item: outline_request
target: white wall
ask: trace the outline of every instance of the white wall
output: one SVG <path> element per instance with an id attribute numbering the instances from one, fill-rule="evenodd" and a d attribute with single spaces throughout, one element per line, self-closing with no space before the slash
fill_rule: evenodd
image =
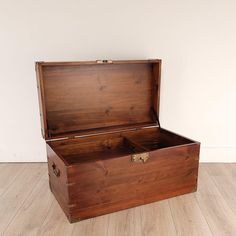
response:
<path id="1" fill-rule="evenodd" d="M 0 0 L 0 149 L 0 161 L 46 161 L 45 144 L 41 136 L 38 104 L 34 66 L 34 61 L 41 60 L 50 61 L 73 60 L 120 59 L 135 59 L 158 58 L 163 59 L 161 104 L 161 122 L 162 126 L 202 142 L 201 161 L 236 161 L 236 55 L 236 0 L 182 0 L 176 1 L 140 0 L 102 0 L 98 1 L 84 0 L 43 0 L 39 1 L 25 0 L 18 1 L 8 0 Z"/>

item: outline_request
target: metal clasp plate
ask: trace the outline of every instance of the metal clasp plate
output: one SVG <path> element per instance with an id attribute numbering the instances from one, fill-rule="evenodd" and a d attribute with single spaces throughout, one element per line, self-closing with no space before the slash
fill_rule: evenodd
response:
<path id="1" fill-rule="evenodd" d="M 144 152 L 146 153 L 140 153 L 131 155 L 131 161 L 134 162 L 140 162 L 144 163 L 148 160 L 150 156 L 148 152 Z"/>
<path id="2" fill-rule="evenodd" d="M 96 63 L 101 64 L 111 64 L 114 62 L 111 60 L 97 60 Z"/>

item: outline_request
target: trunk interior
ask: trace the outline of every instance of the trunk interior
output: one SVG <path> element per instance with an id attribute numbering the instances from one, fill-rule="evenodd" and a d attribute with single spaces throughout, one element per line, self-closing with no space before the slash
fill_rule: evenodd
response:
<path id="1" fill-rule="evenodd" d="M 188 139 L 176 134 L 158 127 L 153 127 L 139 130 L 131 131 L 126 131 L 109 134 L 102 134 L 86 137 L 82 137 L 71 139 L 64 140 L 60 140 L 49 142 L 49 144 L 52 148 L 62 159 L 66 165 L 71 165 L 79 163 L 82 163 L 107 159 L 138 153 L 147 152 L 165 148 L 194 143 L 194 141 Z"/>

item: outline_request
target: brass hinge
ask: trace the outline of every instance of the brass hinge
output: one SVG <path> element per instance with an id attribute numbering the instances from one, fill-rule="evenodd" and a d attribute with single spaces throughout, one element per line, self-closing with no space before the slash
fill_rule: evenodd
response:
<path id="1" fill-rule="evenodd" d="M 154 118 L 158 126 L 161 128 L 159 118 L 156 112 L 152 106 L 151 108 L 151 114 Z"/>
<path id="2" fill-rule="evenodd" d="M 133 162 L 144 163 L 150 158 L 150 154 L 147 152 L 143 152 L 145 153 L 132 154 L 131 157 L 131 161 Z"/>

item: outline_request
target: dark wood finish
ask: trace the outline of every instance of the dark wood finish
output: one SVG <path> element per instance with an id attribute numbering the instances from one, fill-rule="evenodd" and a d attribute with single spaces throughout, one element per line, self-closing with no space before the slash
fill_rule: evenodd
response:
<path id="1" fill-rule="evenodd" d="M 186 193 L 195 191 L 197 186 L 197 180 L 199 156 L 199 144 L 170 132 L 159 128 L 153 128 L 137 131 L 128 131 L 113 135 L 112 134 L 95 136 L 71 140 L 65 140 L 49 142 L 47 147 L 63 157 L 64 164 L 67 168 L 68 177 L 67 182 L 69 198 L 68 202 L 70 214 L 69 220 L 72 222 L 131 207 Z M 145 163 L 135 163 L 131 161 L 131 154 L 141 151 L 149 151 L 150 155 L 150 159 Z M 130 145 L 125 142 L 127 137 L 131 140 L 133 145 L 138 146 L 136 150 Z M 52 185 L 59 179 L 53 176 Z M 59 189 L 58 192 L 63 193 Z"/>
<path id="2" fill-rule="evenodd" d="M 46 119 L 46 112 L 45 101 L 44 86 L 44 82 L 42 72 L 42 68 L 39 63 L 36 63 L 35 70 L 36 68 L 37 81 L 37 85 L 39 101 L 40 114 L 41 128 L 42 135 L 45 139 L 46 138 L 48 137 L 48 133 Z"/>
<path id="3" fill-rule="evenodd" d="M 93 130 L 104 128 L 117 128 L 135 125 L 151 125 L 156 123 L 155 117 L 153 117 L 153 111 L 158 114 L 159 104 L 158 100 L 160 75 L 160 60 L 145 60 L 141 61 L 115 61 L 111 63 L 100 63 L 94 62 L 82 63 L 37 63 L 38 80 L 40 88 L 42 99 L 41 111 L 43 119 L 43 127 L 46 138 L 62 136 L 66 136 L 72 132 L 77 132 Z"/>
<path id="4" fill-rule="evenodd" d="M 161 60 L 137 60 L 135 61 L 60 62 L 41 62 L 36 64 L 36 68 L 39 87 L 39 92 L 42 128 L 44 137 L 47 141 L 47 150 L 50 188 L 69 220 L 73 222 L 171 197 L 191 192 L 196 191 L 198 170 L 200 143 L 161 128 L 159 124 L 160 80 Z M 145 162 L 135 162 L 133 158 L 134 153 L 141 155 L 143 153 L 150 158 Z"/>

